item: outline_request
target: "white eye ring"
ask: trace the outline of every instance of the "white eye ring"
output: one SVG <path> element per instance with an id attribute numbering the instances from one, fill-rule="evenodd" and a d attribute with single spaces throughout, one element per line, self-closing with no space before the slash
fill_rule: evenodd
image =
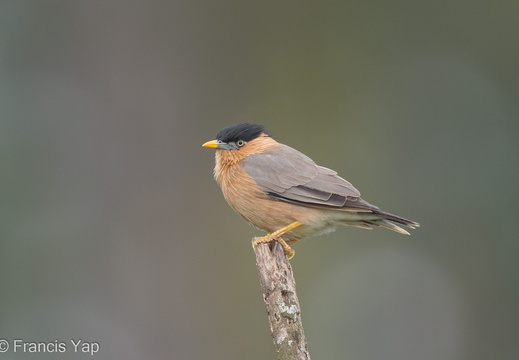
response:
<path id="1" fill-rule="evenodd" d="M 236 144 L 240 147 L 242 147 L 246 142 L 243 140 L 238 140 Z"/>

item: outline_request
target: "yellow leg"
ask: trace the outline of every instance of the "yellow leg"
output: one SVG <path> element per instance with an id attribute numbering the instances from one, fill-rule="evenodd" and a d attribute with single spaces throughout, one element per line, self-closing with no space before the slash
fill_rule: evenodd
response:
<path id="1" fill-rule="evenodd" d="M 300 221 L 296 221 L 292 223 L 265 236 L 255 239 L 253 243 L 253 247 L 261 243 L 267 243 L 273 241 L 278 241 L 282 245 L 289 260 L 293 258 L 295 254 L 295 251 L 280 237 L 284 234 L 302 225 L 303 225 Z"/>

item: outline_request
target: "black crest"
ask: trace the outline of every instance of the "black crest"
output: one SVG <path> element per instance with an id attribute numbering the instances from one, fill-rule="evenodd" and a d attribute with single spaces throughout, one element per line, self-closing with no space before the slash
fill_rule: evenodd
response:
<path id="1" fill-rule="evenodd" d="M 239 140 L 250 141 L 258 137 L 262 133 L 267 133 L 264 127 L 260 125 L 249 123 L 242 123 L 240 124 L 232 125 L 220 130 L 216 136 L 216 139 L 227 143 L 230 142 L 236 142 Z"/>

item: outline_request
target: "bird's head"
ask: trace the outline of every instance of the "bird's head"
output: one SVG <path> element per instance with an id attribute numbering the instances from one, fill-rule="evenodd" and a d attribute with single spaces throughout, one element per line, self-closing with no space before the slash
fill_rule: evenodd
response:
<path id="1" fill-rule="evenodd" d="M 216 136 L 216 139 L 207 142 L 202 145 L 204 147 L 213 148 L 217 150 L 234 151 L 238 151 L 249 152 L 246 150 L 253 150 L 251 146 L 246 145 L 253 142 L 259 143 L 265 138 L 269 138 L 269 135 L 263 126 L 249 123 L 242 123 L 240 124 L 232 125 L 220 130 Z"/>

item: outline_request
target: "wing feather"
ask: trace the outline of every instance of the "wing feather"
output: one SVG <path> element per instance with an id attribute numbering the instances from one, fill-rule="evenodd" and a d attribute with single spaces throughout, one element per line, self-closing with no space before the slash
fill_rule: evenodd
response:
<path id="1" fill-rule="evenodd" d="M 243 159 L 243 168 L 265 192 L 281 200 L 298 203 L 306 206 L 332 208 L 347 210 L 351 209 L 378 210 L 378 208 L 366 202 L 360 198 L 360 192 L 349 182 L 337 175 L 335 171 L 318 165 L 308 157 L 300 152 L 286 145 L 282 145 L 276 148 L 267 150 L 261 153 L 249 156 Z"/>

